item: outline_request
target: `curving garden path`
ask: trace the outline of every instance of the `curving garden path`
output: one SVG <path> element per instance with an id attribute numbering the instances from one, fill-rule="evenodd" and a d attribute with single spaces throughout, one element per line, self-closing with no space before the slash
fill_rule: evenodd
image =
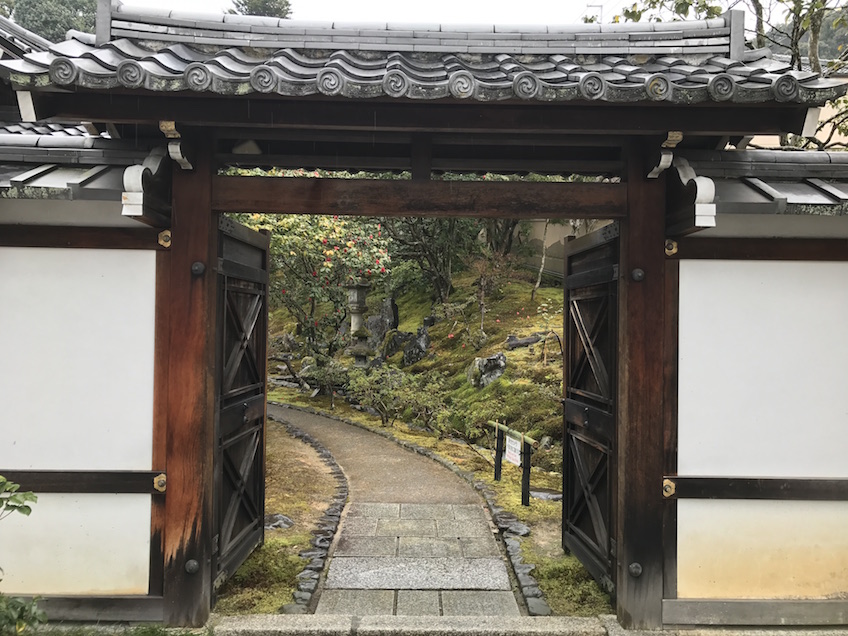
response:
<path id="1" fill-rule="evenodd" d="M 364 429 L 319 415 L 268 405 L 269 416 L 288 423 L 317 439 L 333 456 L 348 478 L 349 500 L 330 554 L 329 568 L 317 594 L 316 614 L 452 616 L 518 616 L 521 612 L 513 594 L 507 569 L 482 500 L 466 482 L 443 466 Z"/>

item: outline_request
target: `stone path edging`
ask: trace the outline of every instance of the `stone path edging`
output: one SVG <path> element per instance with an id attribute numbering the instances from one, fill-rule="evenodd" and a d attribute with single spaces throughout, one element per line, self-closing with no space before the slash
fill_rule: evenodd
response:
<path id="1" fill-rule="evenodd" d="M 337 483 L 336 490 L 329 507 L 320 519 L 318 529 L 313 530 L 312 548 L 299 553 L 300 557 L 309 559 L 309 563 L 297 576 L 298 582 L 297 589 L 293 595 L 295 603 L 283 605 L 281 611 L 286 614 L 306 614 L 324 568 L 331 543 L 339 526 L 341 514 L 349 494 L 348 483 L 343 471 L 329 451 L 313 437 L 287 422 L 271 418 L 285 428 L 288 434 L 312 447 L 330 470 Z"/>
<path id="2" fill-rule="evenodd" d="M 512 570 L 530 616 L 549 616 L 551 611 L 535 578 L 530 574 L 535 567 L 535 564 L 525 563 L 521 555 L 521 537 L 526 536 L 530 533 L 530 529 L 512 514 L 505 511 L 497 505 L 495 492 L 484 482 L 475 479 L 474 474 L 463 470 L 455 463 L 430 450 L 405 440 L 398 439 L 388 431 L 377 430 L 352 420 L 335 416 L 309 407 L 301 407 L 271 401 L 269 404 L 282 408 L 330 418 L 381 436 L 412 452 L 425 456 L 441 464 L 469 483 L 473 488 L 481 493 L 491 514 L 503 537 Z M 295 426 L 284 422 L 288 430 L 297 430 Z"/>

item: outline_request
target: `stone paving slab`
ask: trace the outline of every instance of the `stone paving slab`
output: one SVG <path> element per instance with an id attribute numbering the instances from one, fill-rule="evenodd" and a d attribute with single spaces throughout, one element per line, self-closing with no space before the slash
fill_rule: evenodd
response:
<path id="1" fill-rule="evenodd" d="M 211 629 L 214 636 L 607 636 L 607 632 L 597 618 L 553 617 L 483 617 L 397 616 L 379 615 L 371 616 L 349 615 L 274 615 L 263 615 L 223 617 Z M 785 630 L 782 636 L 812 636 L 822 633 Z M 730 635 L 738 633 L 733 630 L 716 630 L 713 636 Z M 822 636 L 844 636 L 844 633 L 823 632 Z M 655 636 L 673 632 L 651 632 Z"/>
<path id="2" fill-rule="evenodd" d="M 408 537 L 414 536 L 420 537 L 437 535 L 436 519 L 376 519 L 376 536 L 383 536 Z"/>
<path id="3" fill-rule="evenodd" d="M 491 530 L 487 525 L 475 520 L 436 520 L 438 537 L 453 537 L 457 538 L 464 537 L 488 537 L 492 536 Z"/>
<path id="4" fill-rule="evenodd" d="M 379 519 L 367 517 L 354 517 L 352 518 L 346 518 L 342 521 L 341 528 L 341 536 L 375 536 Z"/>
<path id="5" fill-rule="evenodd" d="M 350 556 L 355 557 L 378 556 L 392 557 L 398 555 L 398 539 L 393 537 L 359 536 L 353 535 L 345 535 L 340 538 L 334 550 L 334 556 Z"/>
<path id="6" fill-rule="evenodd" d="M 405 503 L 401 505 L 400 516 L 403 519 L 455 519 L 453 507 L 449 504 L 425 504 Z"/>
<path id="7" fill-rule="evenodd" d="M 488 517 L 482 505 L 470 505 L 452 504 L 453 518 L 457 520 L 477 520 L 488 523 Z"/>
<path id="8" fill-rule="evenodd" d="M 445 590 L 449 589 L 484 590 L 510 590 L 511 586 L 503 560 L 492 558 L 467 559 L 445 558 L 368 557 L 334 557 L 325 584 L 326 589 L 402 589 Z"/>
<path id="9" fill-rule="evenodd" d="M 440 616 L 440 595 L 438 591 L 404 590 L 399 590 L 397 594 L 396 611 L 396 615 L 401 616 Z"/>
<path id="10" fill-rule="evenodd" d="M 459 541 L 463 551 L 463 556 L 467 558 L 494 557 L 500 557 L 501 553 L 493 537 L 486 538 L 460 538 Z"/>
<path id="11" fill-rule="evenodd" d="M 401 504 L 397 503 L 352 503 L 348 506 L 347 517 L 363 517 L 386 518 L 398 518 L 400 512 Z"/>
<path id="12" fill-rule="evenodd" d="M 521 616 L 511 592 L 501 591 L 445 591 L 441 593 L 443 616 Z"/>
<path id="13" fill-rule="evenodd" d="M 393 590 L 337 590 L 327 589 L 322 593 L 314 614 L 341 614 L 362 616 L 377 615 L 393 615 L 394 609 L 395 594 Z"/>
<path id="14" fill-rule="evenodd" d="M 402 557 L 450 557 L 463 558 L 463 553 L 462 546 L 457 539 L 449 539 L 429 537 L 400 537 L 398 547 L 397 556 Z"/>

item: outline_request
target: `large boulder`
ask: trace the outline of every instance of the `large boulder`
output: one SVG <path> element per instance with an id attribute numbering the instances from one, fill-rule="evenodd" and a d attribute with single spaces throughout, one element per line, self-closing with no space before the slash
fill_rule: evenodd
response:
<path id="1" fill-rule="evenodd" d="M 408 332 L 404 332 L 396 330 L 391 330 L 386 335 L 382 345 L 381 354 L 384 358 L 388 358 L 403 350 L 408 343 L 415 338 L 415 334 Z"/>
<path id="2" fill-rule="evenodd" d="M 377 351 L 383 343 L 388 333 L 392 330 L 397 328 L 398 320 L 398 306 L 392 297 L 383 300 L 379 314 L 369 316 L 366 321 L 366 325 L 367 329 L 370 333 L 368 340 L 369 347 Z"/>
<path id="3" fill-rule="evenodd" d="M 420 327 L 417 332 L 416 336 L 405 345 L 403 357 L 403 366 L 407 366 L 415 363 L 423 359 L 427 356 L 430 344 L 430 338 L 427 327 Z"/>
<path id="4" fill-rule="evenodd" d="M 470 383 L 477 388 L 483 388 L 487 386 L 503 375 L 507 365 L 507 359 L 503 351 L 486 358 L 475 358 L 467 370 L 467 376 Z"/>

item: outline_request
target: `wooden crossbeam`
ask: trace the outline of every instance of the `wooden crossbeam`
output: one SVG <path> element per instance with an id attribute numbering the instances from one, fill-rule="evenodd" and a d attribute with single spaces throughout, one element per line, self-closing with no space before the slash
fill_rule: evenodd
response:
<path id="1" fill-rule="evenodd" d="M 609 219 L 625 217 L 626 213 L 627 190 L 625 184 L 575 183 L 486 182 L 324 179 L 262 177 L 217 176 L 213 179 L 212 208 L 219 212 L 245 212 L 295 214 L 319 214 L 369 216 L 404 216 L 518 218 L 530 219 L 541 218 Z"/>

